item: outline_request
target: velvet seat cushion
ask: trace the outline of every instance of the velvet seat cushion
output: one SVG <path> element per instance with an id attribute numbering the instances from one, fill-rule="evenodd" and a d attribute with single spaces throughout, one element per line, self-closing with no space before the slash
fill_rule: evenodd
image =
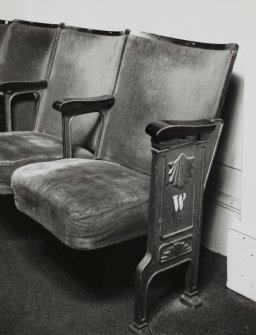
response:
<path id="1" fill-rule="evenodd" d="M 44 161 L 54 160 L 63 158 L 62 141 L 61 139 L 43 133 L 27 131 L 23 131 L 21 132 L 8 132 L 0 133 L 0 194 L 12 193 L 12 190 L 10 186 L 12 174 L 17 168 L 29 163 Z M 84 157 L 89 155 L 88 151 L 76 148 L 76 150 L 80 156 L 82 151 L 85 152 Z"/>
<path id="2" fill-rule="evenodd" d="M 64 243 L 74 248 L 85 249 L 93 249 L 127 240 L 146 233 L 146 228 L 150 177 L 141 173 L 114 163 L 100 160 L 78 159 L 65 159 L 59 161 L 30 164 L 16 170 L 12 178 L 12 184 L 17 208 L 40 223 Z"/>

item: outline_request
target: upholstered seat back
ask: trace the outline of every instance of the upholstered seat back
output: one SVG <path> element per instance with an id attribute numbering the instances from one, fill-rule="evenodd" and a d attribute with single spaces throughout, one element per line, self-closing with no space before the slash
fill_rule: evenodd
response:
<path id="1" fill-rule="evenodd" d="M 123 48 L 126 36 L 123 32 L 115 32 L 93 31 L 85 29 L 70 27 L 65 27 L 61 31 L 58 45 L 53 65 L 45 102 L 40 112 L 38 127 L 39 131 L 60 137 L 62 136 L 61 129 L 61 118 L 60 114 L 52 109 L 53 101 L 65 98 L 83 98 L 96 96 L 113 93 L 121 58 Z M 87 130 L 91 129 L 93 133 L 99 115 L 95 113 L 95 115 L 87 115 L 83 117 L 78 117 L 73 123 L 74 133 L 73 141 L 81 144 L 86 143 L 85 147 L 89 148 L 93 147 L 89 139 L 90 135 Z"/>
<path id="2" fill-rule="evenodd" d="M 3 62 L 3 58 L 5 50 L 6 44 L 8 37 L 8 32 L 9 26 L 10 26 L 8 21 L 0 20 L 0 73 L 1 71 L 1 67 Z M 3 97 L 4 96 L 0 95 L 0 131 L 2 131 L 6 128 L 5 127 L 3 120 L 1 120 L 2 118 L 2 114 L 1 112 L 4 108 L 4 102 Z"/>
<path id="3" fill-rule="evenodd" d="M 2 60 L 5 48 L 7 38 L 7 34 L 9 26 L 9 22 L 8 21 L 0 20 L 0 67 L 1 69 Z"/>
<path id="4" fill-rule="evenodd" d="M 115 97 L 116 101 L 110 112 L 108 122 L 102 139 L 99 158 L 110 160 L 145 173 L 149 173 L 151 164 L 150 139 L 145 133 L 145 128 L 148 123 L 159 120 L 182 120 L 211 119 L 219 115 L 228 78 L 232 67 L 237 46 L 232 44 L 228 45 L 212 45 L 178 40 L 140 33 L 131 33 L 128 39 L 116 88 Z"/>
<path id="5" fill-rule="evenodd" d="M 56 39 L 57 25 L 43 24 L 16 20 L 11 23 L 11 29 L 0 75 L 1 81 L 11 81 L 40 80 L 45 79 L 48 75 L 51 57 L 54 51 L 53 45 Z"/>
<path id="6" fill-rule="evenodd" d="M 59 29 L 57 25 L 30 22 L 26 21 L 21 21 L 15 20 L 10 25 L 7 41 L 1 68 L 0 71 L 0 81 L 38 81 L 48 78 L 50 71 L 58 36 L 58 31 Z M 12 106 L 12 130 L 33 130 L 35 119 L 35 108 L 36 106 L 33 94 L 18 95 L 13 101 Z M 2 108 L 0 112 L 4 114 Z"/>

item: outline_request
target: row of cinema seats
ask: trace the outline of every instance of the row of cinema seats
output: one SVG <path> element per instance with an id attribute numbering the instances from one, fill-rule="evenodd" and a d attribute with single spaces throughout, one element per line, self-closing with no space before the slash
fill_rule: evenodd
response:
<path id="1" fill-rule="evenodd" d="M 19 21 L 8 24 L 1 22 L 1 69 L 0 76 L 3 101 L 1 113 L 6 115 L 6 131 L 0 134 L 0 190 L 1 194 L 13 192 L 17 208 L 37 221 L 68 246 L 79 249 L 96 249 L 148 234 L 147 251 L 136 271 L 136 291 L 135 318 L 131 331 L 141 334 L 150 333 L 146 309 L 146 297 L 149 283 L 156 274 L 185 262 L 187 266 L 185 292 L 181 297 L 182 302 L 191 307 L 198 307 L 201 303 L 197 288 L 197 282 L 203 194 L 222 127 L 220 115 L 238 48 L 236 44 L 211 44 L 187 41 L 140 32 L 109 32 L 70 27 L 63 25 L 49 25 Z M 23 129 L 27 124 L 34 126 L 29 129 Z"/>
<path id="2" fill-rule="evenodd" d="M 113 93 L 126 37 L 125 32 L 109 32 L 69 27 L 62 25 L 52 25 L 18 21 L 14 21 L 9 24 L 2 23 L 2 50 L 2 59 L 0 71 L 0 89 L 2 93 L 2 106 L 1 110 L 3 130 L 16 131 L 11 133 L 7 132 L 1 134 L 1 161 L 7 161 L 7 164 L 1 165 L 0 188 L 0 193 L 10 193 L 10 177 L 16 168 L 27 163 L 29 158 L 29 162 L 59 159 L 63 157 L 61 117 L 58 113 L 52 111 L 52 103 L 56 100 L 63 97 L 90 97 Z M 80 157 L 91 156 L 94 151 L 97 137 L 97 130 L 100 126 L 98 115 L 96 113 L 78 118 L 73 123 L 73 138 L 75 155 Z"/>

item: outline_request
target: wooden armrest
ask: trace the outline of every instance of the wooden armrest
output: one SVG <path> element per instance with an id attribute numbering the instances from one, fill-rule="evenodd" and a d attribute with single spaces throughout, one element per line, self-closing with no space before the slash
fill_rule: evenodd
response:
<path id="1" fill-rule="evenodd" d="M 188 136 L 199 135 L 204 133 L 208 133 L 214 130 L 216 126 L 214 122 L 207 120 L 201 119 L 203 120 L 189 121 L 172 121 L 166 120 L 162 121 L 158 121 L 151 123 L 147 126 L 145 130 L 147 134 L 151 136 L 156 142 L 167 141 L 173 139 L 183 138 Z"/>
<path id="2" fill-rule="evenodd" d="M 112 107 L 114 103 L 115 99 L 112 95 L 105 95 L 97 97 L 80 99 L 81 98 L 75 98 L 65 99 L 61 101 L 55 101 L 52 106 L 54 109 L 60 112 L 65 115 L 68 114 L 73 114 L 77 115 L 80 114 L 84 114 L 92 112 L 94 112 L 99 109 L 108 108 Z"/>
<path id="3" fill-rule="evenodd" d="M 41 80 L 43 81 L 19 81 L 1 82 L 0 85 L 0 90 L 5 92 L 10 91 L 20 91 L 35 90 L 47 88 L 48 84 L 49 83 L 45 80 Z"/>

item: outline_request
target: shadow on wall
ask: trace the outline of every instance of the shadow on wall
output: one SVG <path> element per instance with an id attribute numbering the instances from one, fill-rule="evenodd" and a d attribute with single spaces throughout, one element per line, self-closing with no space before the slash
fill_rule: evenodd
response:
<path id="1" fill-rule="evenodd" d="M 221 117 L 224 121 L 224 127 L 216 157 L 216 160 L 221 163 L 229 163 L 229 165 L 234 166 L 233 163 L 236 163 L 237 161 L 241 161 L 241 146 L 242 130 L 243 125 L 242 114 L 242 104 L 244 89 L 244 79 L 236 74 L 233 74 L 230 81 L 229 86 L 224 105 L 222 110 Z"/>
<path id="2" fill-rule="evenodd" d="M 244 82 L 242 78 L 234 74 L 231 79 L 229 87 L 221 116 L 224 121 L 224 127 L 219 146 L 210 176 L 207 188 L 205 194 L 203 213 L 203 221 L 202 244 L 213 251 L 226 255 L 227 249 L 227 243 L 229 228 L 232 223 L 240 218 L 241 202 L 241 168 L 242 152 L 241 148 L 243 124 L 242 103 Z"/>
<path id="3" fill-rule="evenodd" d="M 233 74 L 229 87 L 221 116 L 224 121 L 224 126 L 216 156 L 210 176 L 208 184 L 208 189 L 223 193 L 232 198 L 236 198 L 239 202 L 241 199 L 241 178 L 242 146 L 243 116 L 242 109 L 243 91 L 244 83 L 243 79 L 236 75 Z M 238 204 L 236 209 L 240 210 L 240 205 Z"/>

